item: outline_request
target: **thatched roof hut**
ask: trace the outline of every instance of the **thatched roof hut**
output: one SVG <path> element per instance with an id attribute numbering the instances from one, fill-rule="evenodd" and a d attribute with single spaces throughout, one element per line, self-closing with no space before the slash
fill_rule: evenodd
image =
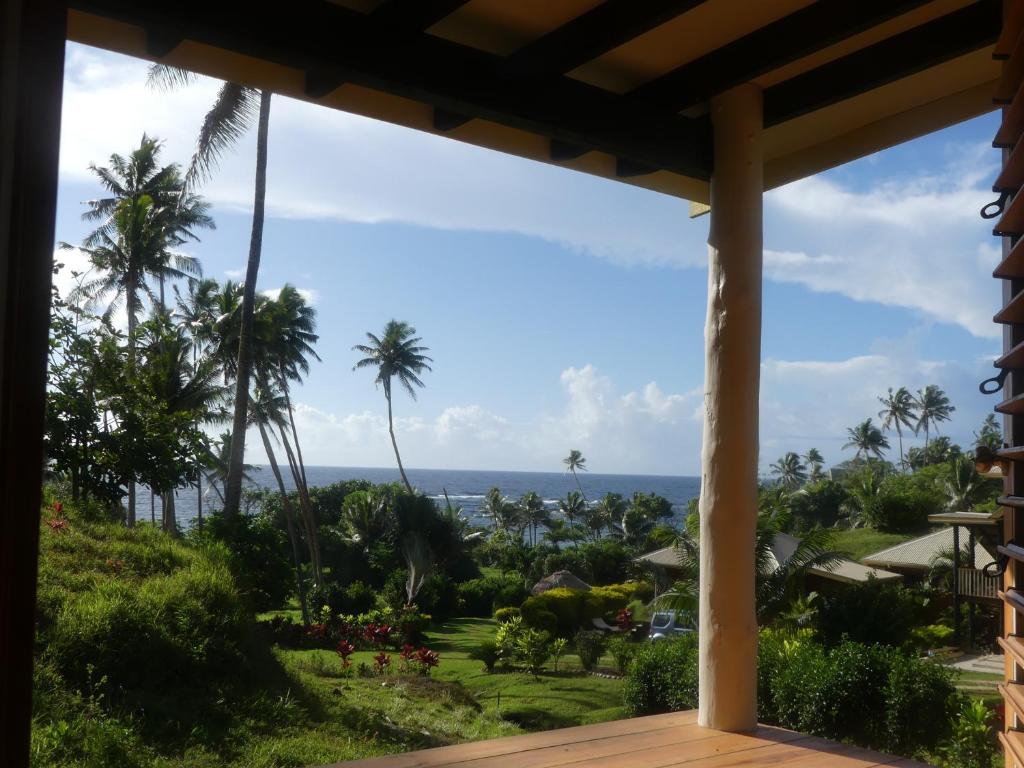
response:
<path id="1" fill-rule="evenodd" d="M 538 595 L 551 589 L 558 588 L 566 588 L 581 591 L 588 591 L 592 588 L 580 579 L 568 571 L 563 570 L 552 573 L 535 584 L 531 591 L 531 595 Z"/>

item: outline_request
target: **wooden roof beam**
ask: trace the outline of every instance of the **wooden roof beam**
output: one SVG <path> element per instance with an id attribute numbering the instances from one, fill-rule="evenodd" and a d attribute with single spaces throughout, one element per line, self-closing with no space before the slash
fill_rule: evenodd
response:
<path id="1" fill-rule="evenodd" d="M 634 89 L 629 96 L 675 111 L 682 111 L 705 101 L 715 94 L 771 71 L 925 4 L 928 0 L 820 0 L 808 6 Z"/>
<path id="2" fill-rule="evenodd" d="M 522 47 L 510 55 L 502 65 L 502 72 L 511 77 L 538 77 L 564 74 L 653 29 L 701 4 L 707 0 L 607 0 L 589 11 Z"/>
<path id="3" fill-rule="evenodd" d="M 425 31 L 462 7 L 469 0 L 385 0 L 371 12 L 370 16 L 375 22 L 416 31 Z"/>
<path id="4" fill-rule="evenodd" d="M 1002 7 L 1000 0 L 982 0 L 964 8 L 766 89 L 764 96 L 764 118 L 766 126 L 778 124 L 874 89 L 991 44 L 996 40 L 1000 30 Z"/>
<path id="5" fill-rule="evenodd" d="M 405 97 L 472 118 L 479 118 L 699 179 L 709 180 L 712 162 L 710 125 L 706 119 L 690 119 L 629 102 L 621 96 L 564 76 L 537 83 L 510 80 L 500 73 L 501 57 L 421 32 L 398 29 L 324 0 L 292 0 L 287 14 L 263 4 L 229 0 L 211 5 L 207 0 L 179 0 L 170 8 L 157 3 L 137 3 L 130 0 L 71 0 L 76 9 L 151 29 L 159 29 L 201 43 L 316 75 L 321 91 L 333 79 Z"/>

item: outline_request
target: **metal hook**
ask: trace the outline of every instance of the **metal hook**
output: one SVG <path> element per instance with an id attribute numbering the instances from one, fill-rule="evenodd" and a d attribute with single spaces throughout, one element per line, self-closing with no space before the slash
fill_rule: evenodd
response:
<path id="1" fill-rule="evenodd" d="M 1000 215 L 1003 211 L 1006 202 L 1010 195 L 1009 191 L 1004 190 L 996 201 L 991 202 L 982 207 L 980 214 L 983 219 L 991 219 Z"/>
<path id="2" fill-rule="evenodd" d="M 984 576 L 991 578 L 1001 577 L 1007 569 L 1010 559 L 1007 555 L 1000 555 L 998 560 L 989 563 L 982 567 L 982 572 Z M 1016 541 L 1012 539 L 1003 546 L 1012 546 L 1016 545 Z"/>
<path id="3" fill-rule="evenodd" d="M 979 391 L 983 394 L 994 394 L 1000 391 L 1003 387 L 1006 379 L 1009 373 L 1009 369 L 1003 369 L 995 376 L 985 380 L 979 384 Z M 990 383 L 994 386 L 989 387 Z"/>

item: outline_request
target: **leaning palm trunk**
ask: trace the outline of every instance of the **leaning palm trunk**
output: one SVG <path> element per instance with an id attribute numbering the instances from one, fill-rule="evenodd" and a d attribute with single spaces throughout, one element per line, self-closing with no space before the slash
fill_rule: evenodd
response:
<path id="1" fill-rule="evenodd" d="M 301 559 L 295 522 L 295 516 L 291 501 L 286 491 L 281 473 L 265 427 L 261 420 L 259 424 L 260 435 L 279 489 L 285 516 L 288 535 L 291 545 L 295 569 L 297 592 L 299 600 L 304 624 L 308 626 L 310 622 L 303 578 L 301 574 Z"/>
<path id="2" fill-rule="evenodd" d="M 385 393 L 388 409 L 389 432 L 401 478 L 407 489 L 410 494 L 414 493 L 413 489 L 405 473 L 398 448 L 393 427 L 392 402 L 391 393 L 389 384 L 385 384 Z"/>
<path id="3" fill-rule="evenodd" d="M 317 525 L 307 491 L 301 481 L 295 457 L 283 425 L 279 425 L 280 436 L 282 441 L 297 490 L 304 524 L 307 534 L 307 542 L 314 574 L 314 579 L 317 584 L 322 583 L 322 572 Z"/>
<path id="4" fill-rule="evenodd" d="M 589 505 L 587 499 L 583 490 L 576 471 L 575 472 L 575 468 L 572 472 L 574 479 L 577 484 L 578 489 L 581 496 L 585 504 Z"/>
<path id="5" fill-rule="evenodd" d="M 298 467 L 301 477 L 302 486 L 308 494 L 308 485 L 305 471 L 304 462 L 294 417 L 294 413 L 290 397 L 290 387 L 288 386 L 287 379 L 282 375 L 280 379 L 282 392 L 284 396 L 297 459 Z"/>
<path id="6" fill-rule="evenodd" d="M 177 537 L 179 534 L 176 521 L 175 494 L 174 489 L 161 493 L 162 511 L 162 526 L 164 531 L 173 537 Z"/>
<path id="7" fill-rule="evenodd" d="M 265 205 L 269 119 L 271 92 L 261 91 L 257 138 L 257 154 L 253 218 L 249 253 L 243 293 L 241 324 L 239 338 L 231 449 L 225 493 L 224 516 L 230 520 L 237 518 L 240 508 L 244 459 L 245 436 L 247 421 L 249 383 L 252 365 L 252 341 L 256 288 L 261 256 Z"/>

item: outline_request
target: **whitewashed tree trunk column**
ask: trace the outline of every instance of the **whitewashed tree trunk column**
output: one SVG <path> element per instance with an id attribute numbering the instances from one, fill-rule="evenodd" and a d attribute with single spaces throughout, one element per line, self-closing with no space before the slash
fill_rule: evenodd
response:
<path id="1" fill-rule="evenodd" d="M 755 85 L 740 85 L 712 99 L 711 110 L 714 138 L 714 170 L 712 175 L 709 250 L 708 310 L 705 334 L 706 372 L 700 510 L 699 724 L 728 731 L 750 731 L 757 726 L 756 679 L 757 630 L 754 594 L 754 553 L 757 509 L 758 413 L 762 288 L 762 196 L 763 190 L 762 93 Z"/>

